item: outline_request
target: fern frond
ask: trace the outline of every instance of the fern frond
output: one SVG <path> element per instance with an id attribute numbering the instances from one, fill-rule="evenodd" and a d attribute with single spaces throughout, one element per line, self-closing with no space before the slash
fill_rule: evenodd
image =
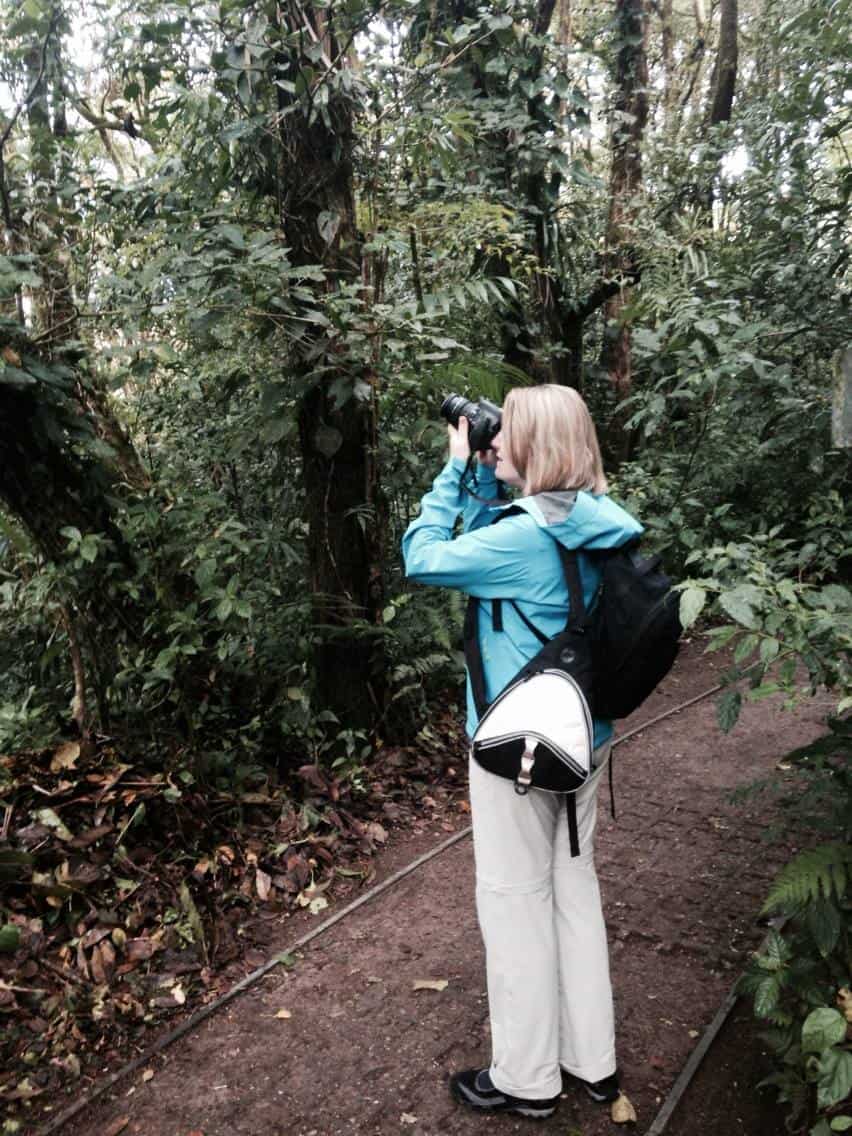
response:
<path id="1" fill-rule="evenodd" d="M 514 387 L 531 385 L 534 381 L 527 373 L 498 358 L 473 354 L 466 354 L 460 358 L 434 367 L 434 376 L 443 391 L 455 390 L 473 399 L 484 397 L 498 404 L 502 403 L 508 390 Z"/>
<path id="2" fill-rule="evenodd" d="M 419 658 L 412 658 L 408 663 L 399 665 L 392 671 L 391 679 L 394 684 L 413 679 L 421 680 L 431 674 L 438 672 L 448 661 L 448 656 L 443 653 L 432 653 Z"/>
<path id="3" fill-rule="evenodd" d="M 852 857 L 852 847 L 838 843 L 828 843 L 800 853 L 782 870 L 769 893 L 762 909 L 763 914 L 779 910 L 799 909 L 823 896 L 827 899 L 841 898 L 845 893 Z"/>

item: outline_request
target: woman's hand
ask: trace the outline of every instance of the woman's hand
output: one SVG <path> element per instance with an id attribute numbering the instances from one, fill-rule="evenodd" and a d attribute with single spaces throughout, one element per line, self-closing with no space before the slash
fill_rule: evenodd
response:
<path id="1" fill-rule="evenodd" d="M 466 462 L 470 455 L 470 450 L 468 438 L 469 424 L 466 416 L 459 416 L 457 428 L 448 422 L 449 454 L 451 458 L 458 458 Z"/>
<path id="2" fill-rule="evenodd" d="M 466 462 L 470 456 L 469 433 L 469 424 L 466 416 L 459 416 L 457 428 L 448 422 L 449 452 L 451 458 L 459 458 Z M 483 466 L 492 468 L 496 465 L 497 457 L 494 451 L 490 449 L 477 452 L 478 463 Z"/>

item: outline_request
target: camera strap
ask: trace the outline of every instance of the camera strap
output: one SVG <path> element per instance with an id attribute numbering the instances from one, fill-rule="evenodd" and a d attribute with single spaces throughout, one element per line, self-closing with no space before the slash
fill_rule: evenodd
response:
<path id="1" fill-rule="evenodd" d="M 498 481 L 498 495 L 494 498 L 484 498 L 474 491 L 480 486 L 476 474 L 473 453 L 468 456 L 465 467 L 460 477 L 460 488 L 474 499 L 489 506 L 495 506 L 504 503 L 508 498 L 502 485 Z"/>

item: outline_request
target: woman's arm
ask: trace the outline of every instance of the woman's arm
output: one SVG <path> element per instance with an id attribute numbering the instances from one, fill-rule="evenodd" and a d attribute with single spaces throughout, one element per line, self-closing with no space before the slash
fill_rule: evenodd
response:
<path id="1" fill-rule="evenodd" d="M 402 548 L 407 577 L 423 583 L 456 588 L 482 598 L 509 598 L 523 594 L 528 583 L 530 563 L 529 542 L 535 539 L 536 523 L 531 517 L 511 517 L 499 525 L 479 527 L 453 539 L 454 523 L 464 511 L 465 494 L 458 482 L 466 462 L 457 457 L 450 459 L 422 500 L 420 515 L 409 527 L 403 539 Z"/>
<path id="2" fill-rule="evenodd" d="M 479 460 L 468 475 L 468 481 L 472 481 L 474 472 L 476 477 L 476 486 L 471 485 L 469 490 L 463 494 L 462 525 L 464 532 L 469 532 L 491 523 L 494 519 L 494 506 L 508 503 L 503 484 L 496 477 L 492 463 L 483 462 L 481 454 Z"/>

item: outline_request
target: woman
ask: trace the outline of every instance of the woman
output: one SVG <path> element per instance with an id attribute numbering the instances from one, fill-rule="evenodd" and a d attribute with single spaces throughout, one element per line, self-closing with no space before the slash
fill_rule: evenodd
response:
<path id="1" fill-rule="evenodd" d="M 618 1097 L 612 1000 L 605 929 L 593 856 L 597 784 L 611 747 L 612 723 L 595 720 L 594 779 L 576 795 L 580 856 L 571 858 L 564 803 L 560 795 L 534 789 L 526 796 L 516 795 L 512 782 L 487 772 L 470 759 L 470 790 L 476 870 L 477 911 L 485 946 L 492 1047 L 491 1067 L 456 1073 L 450 1081 L 455 1098 L 476 1110 L 546 1117 L 554 1113 L 562 1086 L 561 1070 L 577 1079 L 595 1101 L 610 1101 Z M 477 625 L 488 700 L 492 700 L 541 646 L 510 603 L 500 605 L 501 618 L 495 620 L 491 600 L 514 600 L 532 625 L 551 637 L 565 627 L 568 594 L 556 542 L 570 549 L 616 547 L 642 533 L 638 522 L 606 496 L 606 483 L 595 429 L 583 399 L 571 388 L 546 385 L 510 391 L 504 404 L 501 429 L 488 453 L 479 454 L 476 495 L 460 484 L 469 454 L 466 418 L 449 427 L 450 459 L 421 502 L 421 513 L 404 535 L 403 552 L 407 577 L 421 582 L 460 589 L 478 600 Z M 500 482 L 523 492 L 513 503 L 524 511 L 491 525 L 499 511 Z M 592 558 L 579 557 L 586 607 L 592 603 L 600 577 Z M 472 737 L 478 718 L 467 679 L 467 731 Z M 452 538 L 457 517 L 463 517 L 463 534 Z"/>

